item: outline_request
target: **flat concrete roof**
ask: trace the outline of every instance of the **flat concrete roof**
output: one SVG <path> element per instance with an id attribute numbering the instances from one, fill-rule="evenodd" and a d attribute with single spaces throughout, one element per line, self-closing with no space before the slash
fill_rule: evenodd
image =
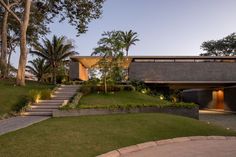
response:
<path id="1" fill-rule="evenodd" d="M 124 59 L 122 64 L 124 68 L 128 68 L 130 63 L 131 63 L 133 59 L 167 59 L 165 60 L 172 59 L 206 59 L 219 59 L 232 60 L 236 60 L 236 56 L 124 56 Z M 75 62 L 79 62 L 85 66 L 86 68 L 90 68 L 94 66 L 99 60 L 103 58 L 102 56 L 73 56 L 72 55 L 71 60 Z"/>

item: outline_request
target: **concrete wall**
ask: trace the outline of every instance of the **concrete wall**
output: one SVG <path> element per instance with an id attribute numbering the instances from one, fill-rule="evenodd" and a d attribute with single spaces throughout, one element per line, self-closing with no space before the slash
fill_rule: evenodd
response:
<path id="1" fill-rule="evenodd" d="M 89 80 L 88 79 L 88 71 L 80 62 L 79 65 L 79 79 L 85 81 Z"/>
<path id="2" fill-rule="evenodd" d="M 69 75 L 71 80 L 81 80 L 85 81 L 88 80 L 88 70 L 79 62 L 70 62 L 70 70 Z"/>
<path id="3" fill-rule="evenodd" d="M 235 86 L 233 87 L 228 87 L 224 89 L 224 93 L 225 109 L 227 110 L 236 111 L 236 88 Z"/>
<path id="4" fill-rule="evenodd" d="M 130 64 L 129 71 L 129 79 L 131 80 L 154 81 L 236 81 L 236 63 L 214 62 L 159 62 L 133 62 Z"/>
<path id="5" fill-rule="evenodd" d="M 71 80 L 75 80 L 79 78 L 79 62 L 70 62 L 70 63 L 69 67 L 70 66 L 69 70 L 70 68 L 69 72 L 69 76 Z"/>
<path id="6" fill-rule="evenodd" d="M 212 101 L 212 90 L 201 89 L 198 89 L 194 90 L 184 90 L 182 93 L 182 100 L 185 102 L 193 102 L 197 104 L 198 104 L 200 109 L 209 108 L 213 108 L 212 103 L 211 105 Z"/>

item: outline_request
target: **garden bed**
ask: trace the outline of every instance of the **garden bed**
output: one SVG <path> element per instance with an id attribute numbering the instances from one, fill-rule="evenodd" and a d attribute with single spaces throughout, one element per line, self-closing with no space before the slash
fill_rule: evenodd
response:
<path id="1" fill-rule="evenodd" d="M 121 91 L 107 94 L 97 93 L 91 93 L 87 95 L 82 96 L 81 92 L 73 99 L 77 101 L 72 101 L 72 103 L 62 108 L 62 110 L 56 111 L 53 114 L 54 117 L 81 116 L 84 115 L 103 115 L 114 114 L 137 113 L 156 113 L 154 112 L 162 113 L 166 113 L 184 116 L 193 118 L 198 119 L 198 106 L 194 104 L 190 103 L 174 103 L 166 100 L 162 100 L 157 96 L 151 96 L 134 91 Z"/>

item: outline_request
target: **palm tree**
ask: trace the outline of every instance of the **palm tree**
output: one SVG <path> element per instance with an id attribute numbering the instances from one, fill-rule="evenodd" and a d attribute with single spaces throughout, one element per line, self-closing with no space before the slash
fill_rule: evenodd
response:
<path id="1" fill-rule="evenodd" d="M 53 78 L 52 80 L 54 84 L 56 84 L 57 70 L 58 67 L 63 64 L 68 57 L 76 53 L 72 50 L 74 47 L 73 45 L 66 40 L 64 36 L 60 37 L 58 37 L 54 35 L 52 41 L 52 42 L 48 39 L 43 40 L 43 45 L 39 44 L 34 46 L 35 51 L 30 51 L 30 53 L 35 54 L 42 57 L 48 61 L 52 70 L 52 74 Z"/>
<path id="2" fill-rule="evenodd" d="M 44 75 L 48 73 L 50 68 L 50 66 L 47 62 L 46 64 L 46 60 L 42 58 L 37 58 L 31 61 L 28 62 L 32 65 L 27 65 L 26 67 L 27 71 L 31 73 L 37 77 L 38 82 L 41 82 Z"/>
<path id="3" fill-rule="evenodd" d="M 124 32 L 122 30 L 121 34 L 122 40 L 123 41 L 126 53 L 126 56 L 128 56 L 129 49 L 131 45 L 137 45 L 135 44 L 138 40 L 139 41 L 137 34 L 137 32 L 133 32 L 131 29 L 130 31 L 126 32 L 128 31 Z"/>

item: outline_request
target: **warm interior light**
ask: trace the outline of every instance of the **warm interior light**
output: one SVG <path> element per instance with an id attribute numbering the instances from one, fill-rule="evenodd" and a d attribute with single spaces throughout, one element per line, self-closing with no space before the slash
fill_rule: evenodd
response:
<path id="1" fill-rule="evenodd" d="M 222 90 L 217 90 L 213 91 L 212 96 L 215 110 L 216 109 L 224 109 L 224 91 Z"/>

